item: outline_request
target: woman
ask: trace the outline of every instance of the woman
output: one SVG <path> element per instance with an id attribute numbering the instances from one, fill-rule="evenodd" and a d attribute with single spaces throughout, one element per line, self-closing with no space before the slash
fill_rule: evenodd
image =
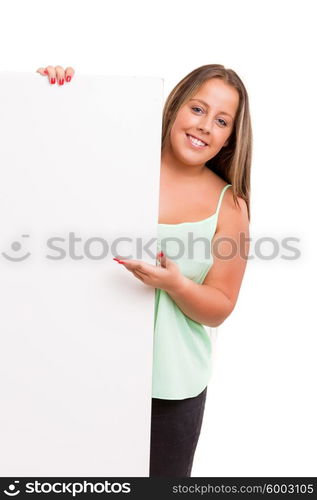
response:
<path id="1" fill-rule="evenodd" d="M 150 476 L 189 477 L 201 428 L 211 367 L 211 338 L 205 326 L 216 327 L 223 323 L 235 308 L 245 269 L 249 249 L 250 193 L 250 175 L 252 144 L 252 134 L 248 96 L 242 81 L 234 71 L 216 63 L 196 68 L 181 80 L 168 96 L 163 112 L 158 237 L 158 251 L 156 266 L 130 259 L 114 258 L 144 284 L 155 288 L 155 301 Z M 51 84 L 69 82 L 74 73 L 73 68 L 49 67 L 36 70 L 43 75 L 47 75 Z M 204 247 L 197 245 L 197 239 L 204 243 Z"/>

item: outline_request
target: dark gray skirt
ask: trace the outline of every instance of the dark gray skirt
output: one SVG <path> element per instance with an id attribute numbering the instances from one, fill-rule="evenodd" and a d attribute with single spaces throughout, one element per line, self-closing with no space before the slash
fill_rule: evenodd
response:
<path id="1" fill-rule="evenodd" d="M 151 433 L 150 466 L 150 477 L 190 477 L 195 452 L 202 424 L 207 390 L 207 386 L 200 394 L 195 397 L 178 400 L 171 400 L 152 398 Z"/>

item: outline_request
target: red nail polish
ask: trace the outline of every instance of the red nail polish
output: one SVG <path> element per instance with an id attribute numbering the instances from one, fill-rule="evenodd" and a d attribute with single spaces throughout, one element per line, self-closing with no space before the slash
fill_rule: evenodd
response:
<path id="1" fill-rule="evenodd" d="M 117 261 L 118 263 L 123 264 L 124 262 L 117 258 L 113 258 L 113 260 Z"/>
<path id="2" fill-rule="evenodd" d="M 48 74 L 48 72 L 45 68 L 44 73 L 47 74 Z"/>
<path id="3" fill-rule="evenodd" d="M 70 82 L 71 78 L 71 77 L 69 74 L 66 78 L 66 82 Z"/>
<path id="4" fill-rule="evenodd" d="M 51 84 L 55 84 L 55 78 L 51 78 Z"/>
<path id="5" fill-rule="evenodd" d="M 59 81 L 59 85 L 63 85 L 64 83 L 64 79 L 60 79 Z"/>
<path id="6" fill-rule="evenodd" d="M 161 251 L 158 255 L 159 257 L 163 257 L 164 255 L 165 254 Z"/>

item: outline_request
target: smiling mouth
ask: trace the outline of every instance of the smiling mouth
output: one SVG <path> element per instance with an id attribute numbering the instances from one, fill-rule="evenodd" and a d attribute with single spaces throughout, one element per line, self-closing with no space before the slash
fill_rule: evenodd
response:
<path id="1" fill-rule="evenodd" d="M 202 141 L 191 135 L 186 133 L 186 135 L 191 145 L 198 149 L 202 149 L 208 146 L 208 144 L 203 141 Z"/>

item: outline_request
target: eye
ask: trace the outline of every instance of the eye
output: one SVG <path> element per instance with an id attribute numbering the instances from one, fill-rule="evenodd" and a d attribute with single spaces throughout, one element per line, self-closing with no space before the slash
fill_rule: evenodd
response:
<path id="1" fill-rule="evenodd" d="M 195 106 L 191 107 L 191 108 L 195 113 L 199 112 L 195 110 L 203 111 L 203 109 L 199 107 Z M 225 120 L 221 119 L 219 119 L 220 122 L 222 127 L 223 127 L 227 126 L 227 122 Z"/>
<path id="2" fill-rule="evenodd" d="M 203 110 L 199 107 L 194 106 L 190 109 L 194 110 L 198 110 L 197 109 L 202 111 Z"/>
<path id="3" fill-rule="evenodd" d="M 227 126 L 227 122 L 226 124 L 225 120 L 221 119 L 218 120 L 221 122 L 222 122 L 222 126 Z"/>

